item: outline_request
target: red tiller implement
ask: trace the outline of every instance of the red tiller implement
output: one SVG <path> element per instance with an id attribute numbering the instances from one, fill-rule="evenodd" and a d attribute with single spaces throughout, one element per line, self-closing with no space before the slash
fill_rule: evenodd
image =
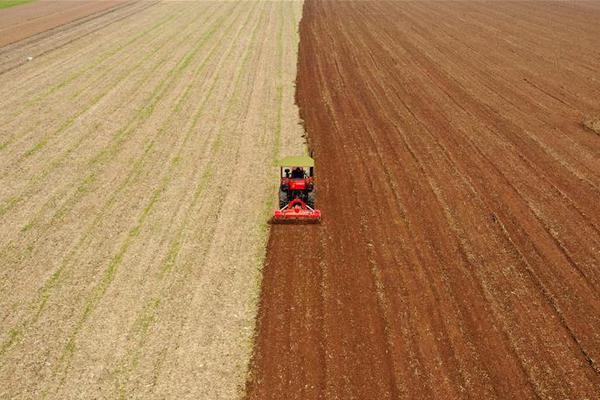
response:
<path id="1" fill-rule="evenodd" d="M 319 222 L 321 217 L 321 212 L 312 208 L 305 203 L 301 199 L 297 198 L 289 203 L 281 209 L 274 212 L 274 217 L 273 217 L 275 221 L 288 220 L 307 220 L 312 221 Z"/>
<path id="2" fill-rule="evenodd" d="M 321 212 L 315 208 L 314 167 L 314 160 L 306 156 L 298 157 L 287 157 L 280 161 L 279 165 L 280 169 L 279 210 L 274 210 L 273 222 L 277 223 L 286 222 L 320 222 L 321 216 Z"/>

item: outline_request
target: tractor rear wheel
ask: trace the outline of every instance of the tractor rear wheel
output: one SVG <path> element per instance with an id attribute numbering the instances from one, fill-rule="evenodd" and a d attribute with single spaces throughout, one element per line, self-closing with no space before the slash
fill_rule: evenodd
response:
<path id="1" fill-rule="evenodd" d="M 315 207 L 315 195 L 314 191 L 309 193 L 308 192 L 307 200 L 307 204 L 309 207 L 314 209 Z"/>
<path id="2" fill-rule="evenodd" d="M 288 197 L 286 192 L 282 190 L 280 190 L 279 193 L 279 207 L 280 209 L 284 207 L 288 204 Z"/>

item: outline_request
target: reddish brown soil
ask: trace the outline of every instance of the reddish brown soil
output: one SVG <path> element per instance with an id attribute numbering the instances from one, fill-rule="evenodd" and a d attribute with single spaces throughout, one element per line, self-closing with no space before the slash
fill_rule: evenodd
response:
<path id="1" fill-rule="evenodd" d="M 67 1 L 63 0 L 40 0 L 35 2 L 0 10 L 0 47 L 10 44 L 89 16 L 115 7 L 123 4 L 127 0 L 71 0 Z"/>
<path id="2" fill-rule="evenodd" d="M 599 398 L 600 384 L 600 138 L 580 125 L 583 116 L 600 108 L 600 53 L 598 49 L 600 6 L 596 3 L 492 2 L 323 2 L 306 1 L 301 27 L 297 98 L 317 162 L 320 207 L 325 218 L 321 226 L 276 226 L 272 228 L 264 274 L 256 350 L 247 389 L 249 399 L 454 399 Z"/>

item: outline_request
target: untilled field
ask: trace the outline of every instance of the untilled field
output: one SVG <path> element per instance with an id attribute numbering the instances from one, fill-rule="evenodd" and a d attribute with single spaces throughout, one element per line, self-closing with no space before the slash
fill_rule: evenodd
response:
<path id="1" fill-rule="evenodd" d="M 497 2 L 324 2 L 306 1 L 301 27 L 297 97 L 317 161 L 318 199 L 324 221 L 321 226 L 300 227 L 274 226 L 268 247 L 256 353 L 247 396 L 252 399 L 538 399 L 598 399 L 600 392 L 600 136 L 581 127 L 584 114 L 600 112 L 599 3 Z"/>
<path id="2" fill-rule="evenodd" d="M 123 0 L 37 0 L 20 5 L 14 6 L 9 9 L 3 9 L 0 13 L 0 46 L 5 46 L 36 35 L 43 37 L 50 35 L 55 35 L 60 31 L 85 22 L 92 18 L 97 18 L 102 14 L 114 12 L 121 7 L 134 8 L 144 3 L 152 4 L 150 1 L 127 2 Z M 31 39 L 36 41 L 39 37 Z"/>
<path id="3" fill-rule="evenodd" d="M 292 86 L 296 73 L 297 24 L 301 14 L 301 2 L 138 2 L 36 40 L 0 48 L 4 68 L 0 68 L 0 343 L 0 398 L 158 398 L 233 399 L 243 386 L 252 343 L 268 212 L 274 207 L 276 182 L 273 161 L 281 155 L 304 151 Z M 30 50 L 39 55 L 22 63 Z"/>

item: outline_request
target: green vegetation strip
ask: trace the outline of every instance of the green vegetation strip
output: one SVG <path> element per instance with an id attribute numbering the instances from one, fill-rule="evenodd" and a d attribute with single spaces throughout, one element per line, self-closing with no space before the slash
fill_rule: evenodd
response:
<path id="1" fill-rule="evenodd" d="M 3 9 L 7 8 L 37 1 L 38 0 L 0 0 L 0 9 Z"/>

